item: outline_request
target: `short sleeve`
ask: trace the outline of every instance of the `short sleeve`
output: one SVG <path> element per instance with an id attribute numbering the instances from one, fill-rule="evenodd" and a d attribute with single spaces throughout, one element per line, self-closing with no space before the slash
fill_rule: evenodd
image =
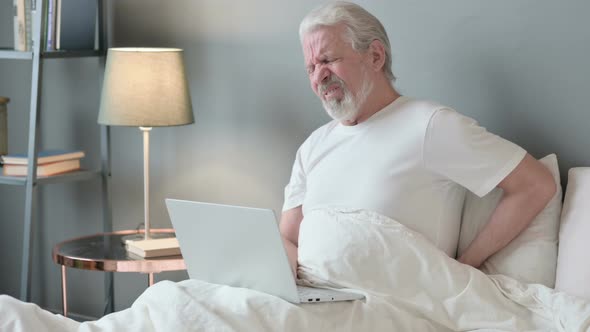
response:
<path id="1" fill-rule="evenodd" d="M 302 145 L 298 150 L 295 158 L 289 183 L 286 186 L 284 190 L 284 198 L 283 211 L 289 210 L 303 204 L 304 199 L 306 191 L 306 176 L 303 165 L 302 158 L 302 149 L 305 147 Z"/>
<path id="2" fill-rule="evenodd" d="M 426 168 L 447 178 L 459 184 L 481 197 L 485 195 L 497 186 L 522 160 L 527 152 L 517 145 L 501 137 L 489 132 L 483 127 L 479 126 L 476 121 L 451 109 L 443 108 L 435 112 L 430 119 L 425 136 L 423 150 L 423 161 Z"/>

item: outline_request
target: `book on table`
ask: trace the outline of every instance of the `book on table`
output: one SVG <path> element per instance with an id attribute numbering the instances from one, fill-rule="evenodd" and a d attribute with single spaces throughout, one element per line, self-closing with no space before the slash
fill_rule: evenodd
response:
<path id="1" fill-rule="evenodd" d="M 126 248 L 128 252 L 137 256 L 145 258 L 168 256 L 181 255 L 179 244 L 176 238 L 160 238 L 158 239 L 154 239 L 131 241 L 126 241 Z"/>
<path id="2" fill-rule="evenodd" d="M 37 166 L 37 177 L 42 177 L 55 175 L 80 169 L 80 159 L 70 159 L 72 160 L 67 160 L 50 163 L 41 164 Z M 28 165 L 10 164 L 5 164 L 2 168 L 2 172 L 4 176 L 26 176 L 28 171 Z"/>
<path id="3" fill-rule="evenodd" d="M 46 150 L 38 153 L 37 160 L 38 165 L 41 165 L 61 161 L 84 158 L 85 154 L 83 151 L 61 150 Z M 3 164 L 8 165 L 28 165 L 28 158 L 26 154 L 12 154 L 10 155 L 6 155 L 0 156 L 0 160 Z"/>

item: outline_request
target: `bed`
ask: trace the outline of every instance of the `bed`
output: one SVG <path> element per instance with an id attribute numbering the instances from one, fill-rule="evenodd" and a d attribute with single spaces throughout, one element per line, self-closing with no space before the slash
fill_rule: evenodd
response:
<path id="1" fill-rule="evenodd" d="M 273 296 L 247 289 L 212 284 L 197 280 L 188 280 L 177 283 L 162 281 L 147 289 L 128 309 L 108 315 L 96 321 L 80 323 L 44 310 L 33 304 L 22 302 L 6 295 L 0 296 L 0 331 L 115 331 L 443 331 L 590 331 L 590 297 L 587 293 L 590 270 L 580 266 L 578 258 L 588 253 L 584 238 L 588 233 L 586 204 L 590 199 L 590 168 L 575 168 L 568 173 L 569 183 L 562 208 L 561 191 L 532 224 L 533 238 L 555 245 L 555 258 L 547 257 L 547 252 L 536 244 L 532 247 L 543 255 L 535 262 L 534 252 L 526 250 L 532 245 L 524 240 L 503 254 L 505 258 L 524 247 L 527 258 L 519 257 L 522 266 L 544 264 L 554 275 L 541 275 L 539 281 L 522 282 L 522 278 L 534 278 L 539 271 L 527 269 L 521 277 L 511 260 L 503 266 L 502 254 L 495 263 L 480 270 L 459 263 L 442 252 L 422 236 L 394 220 L 370 211 L 353 209 L 317 209 L 308 214 L 300 229 L 299 270 L 300 284 L 331 288 L 340 288 L 363 293 L 367 298 L 359 301 L 294 305 Z M 471 218 L 476 214 L 493 207 L 497 192 L 479 201 L 467 199 L 464 218 Z M 319 242 L 314 238 L 320 233 L 335 235 Z M 491 270 L 508 268 L 504 274 L 490 274 Z M 554 231 L 549 237 L 541 236 L 544 231 Z M 557 235 L 562 243 L 557 254 Z M 545 164 L 550 165 L 557 160 L 551 157 Z M 463 237 L 474 231 L 462 232 Z M 558 229 L 552 226 L 556 218 Z M 584 276 L 586 281 L 577 283 Z"/>

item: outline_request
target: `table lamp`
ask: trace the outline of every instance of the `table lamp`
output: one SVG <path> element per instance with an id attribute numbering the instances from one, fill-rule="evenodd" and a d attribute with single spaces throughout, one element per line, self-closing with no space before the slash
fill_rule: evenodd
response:
<path id="1" fill-rule="evenodd" d="M 144 216 L 145 234 L 129 240 L 148 240 L 154 236 L 150 233 L 149 198 L 149 133 L 152 127 L 185 125 L 194 123 L 191 100 L 185 73 L 182 50 L 173 48 L 110 48 L 108 50 L 98 118 L 98 123 L 103 125 L 139 127 L 143 134 L 144 170 Z"/>

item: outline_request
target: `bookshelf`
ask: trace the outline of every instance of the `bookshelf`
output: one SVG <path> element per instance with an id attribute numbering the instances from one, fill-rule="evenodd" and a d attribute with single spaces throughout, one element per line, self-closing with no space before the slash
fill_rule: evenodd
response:
<path id="1" fill-rule="evenodd" d="M 44 28 L 41 23 L 49 0 L 31 0 L 32 34 L 32 51 L 18 51 L 7 49 L 0 49 L 0 60 L 6 61 L 17 60 L 30 62 L 31 68 L 31 75 L 29 117 L 27 152 L 29 166 L 26 177 L 20 177 L 0 176 L 0 185 L 25 186 L 25 207 L 23 224 L 22 259 L 20 282 L 20 299 L 24 301 L 30 301 L 33 244 L 31 238 L 36 222 L 34 218 L 36 206 L 35 198 L 38 187 L 45 184 L 74 182 L 101 179 L 103 218 L 103 232 L 112 232 L 112 215 L 109 191 L 110 173 L 110 129 L 106 125 L 100 128 L 101 163 L 100 168 L 89 170 L 81 170 L 49 177 L 36 177 L 37 167 L 36 157 L 40 149 L 39 128 L 42 119 L 41 94 L 43 82 L 43 59 L 91 57 L 100 57 L 104 68 L 107 42 L 106 33 L 108 20 L 105 16 L 106 10 L 106 1 L 96 0 L 98 5 L 98 50 L 54 51 L 44 51 L 41 45 L 42 35 Z M 113 294 L 112 273 L 107 273 L 105 281 L 108 302 L 107 307 L 114 311 Z"/>

